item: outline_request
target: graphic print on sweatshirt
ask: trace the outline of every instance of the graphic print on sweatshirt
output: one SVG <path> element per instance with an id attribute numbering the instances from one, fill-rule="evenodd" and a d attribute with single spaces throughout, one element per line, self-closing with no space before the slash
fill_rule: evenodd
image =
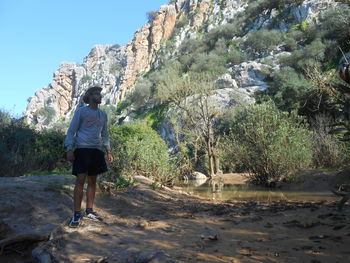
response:
<path id="1" fill-rule="evenodd" d="M 102 126 L 103 124 L 103 122 L 93 113 L 89 113 L 89 114 L 84 122 L 84 126 L 87 127 L 89 127 L 95 124 L 97 126 Z"/>

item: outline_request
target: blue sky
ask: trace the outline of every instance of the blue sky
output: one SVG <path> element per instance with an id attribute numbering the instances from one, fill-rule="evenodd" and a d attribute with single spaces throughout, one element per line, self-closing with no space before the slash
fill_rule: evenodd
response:
<path id="1" fill-rule="evenodd" d="M 34 95 L 35 91 L 44 87 L 51 82 L 54 71 L 58 69 L 61 62 L 65 61 L 82 63 L 84 58 L 95 44 L 118 44 L 123 45 L 132 40 L 134 32 L 147 22 L 146 12 L 158 10 L 161 5 L 166 4 L 170 0 L 36 0 L 0 0 L 0 109 L 9 111 L 15 116 L 19 117 L 25 109 L 29 97 Z"/>

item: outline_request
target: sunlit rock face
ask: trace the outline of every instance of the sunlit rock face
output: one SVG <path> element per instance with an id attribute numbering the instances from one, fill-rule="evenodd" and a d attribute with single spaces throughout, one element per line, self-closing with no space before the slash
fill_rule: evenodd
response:
<path id="1" fill-rule="evenodd" d="M 28 104 L 24 114 L 27 122 L 39 129 L 50 127 L 60 122 L 70 120 L 75 109 L 83 104 L 81 98 L 87 88 L 93 84 L 100 84 L 103 88 L 103 105 L 117 105 L 133 88 L 140 76 L 152 69 L 157 68 L 164 57 L 170 58 L 175 55 L 180 45 L 185 39 L 194 38 L 219 26 L 235 20 L 248 6 L 247 1 L 243 0 L 175 0 L 166 5 L 161 6 L 150 21 L 138 30 L 131 41 L 124 46 L 114 45 L 98 45 L 94 46 L 81 64 L 63 62 L 53 76 L 53 80 L 45 87 L 36 91 L 34 95 L 28 99 Z M 288 19 L 288 23 L 282 19 L 276 24 L 276 16 L 280 13 L 275 9 L 261 13 L 256 17 L 246 33 L 266 27 L 274 23 L 275 28 L 286 32 L 292 25 L 307 21 L 313 21 L 324 11 L 339 3 L 333 0 L 305 0 L 285 10 L 284 14 Z M 227 68 L 231 74 L 230 80 L 227 75 L 221 78 L 221 90 L 217 92 L 217 98 L 221 101 L 232 101 L 224 97 L 229 95 L 234 90 L 242 94 L 246 101 L 253 101 L 249 96 L 256 90 L 266 89 L 267 85 L 264 80 L 262 66 L 263 60 L 258 60 L 247 62 Z M 269 54 L 272 65 L 278 67 L 274 61 L 278 56 L 278 49 Z M 170 40 L 172 44 L 171 50 L 164 48 Z"/>

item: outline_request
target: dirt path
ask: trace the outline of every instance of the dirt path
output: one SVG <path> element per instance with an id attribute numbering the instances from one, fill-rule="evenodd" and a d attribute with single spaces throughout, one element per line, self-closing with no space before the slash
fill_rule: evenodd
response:
<path id="1" fill-rule="evenodd" d="M 72 187 L 71 176 L 47 176 L 27 178 L 0 178 L 0 231 L 0 240 L 25 233 L 39 233 L 43 235 L 51 235 L 51 240 L 41 244 L 42 251 L 53 256 L 59 262 L 236 262 L 337 262 L 341 263 L 350 262 L 350 208 L 347 204 L 342 212 L 337 212 L 335 203 L 327 202 L 278 202 L 266 203 L 234 201 L 216 202 L 187 195 L 171 190 L 152 190 L 149 186 L 150 182 L 141 178 L 138 187 L 112 196 L 99 193 L 96 200 L 96 210 L 105 217 L 105 223 L 95 223 L 85 219 L 79 229 L 69 229 L 63 222 L 70 217 L 71 196 L 67 190 Z M 39 244 L 30 245 L 26 251 L 22 246 L 11 251 L 12 246 L 5 247 L 0 262 L 31 262 L 31 257 L 26 253 Z"/>

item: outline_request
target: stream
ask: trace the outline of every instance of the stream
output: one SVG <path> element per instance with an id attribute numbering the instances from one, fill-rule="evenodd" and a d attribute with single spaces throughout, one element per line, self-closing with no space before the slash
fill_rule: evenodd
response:
<path id="1" fill-rule="evenodd" d="M 225 184 L 218 187 L 218 186 L 213 187 L 209 180 L 204 182 L 194 181 L 181 181 L 176 184 L 181 187 L 183 191 L 187 192 L 187 193 L 215 200 L 244 200 L 248 201 L 250 200 L 266 202 L 282 200 L 315 201 L 324 200 L 331 201 L 336 201 L 340 199 L 329 191 L 315 192 L 292 191 L 286 190 L 274 189 L 258 186 L 241 184 L 237 185 L 233 184 Z"/>

